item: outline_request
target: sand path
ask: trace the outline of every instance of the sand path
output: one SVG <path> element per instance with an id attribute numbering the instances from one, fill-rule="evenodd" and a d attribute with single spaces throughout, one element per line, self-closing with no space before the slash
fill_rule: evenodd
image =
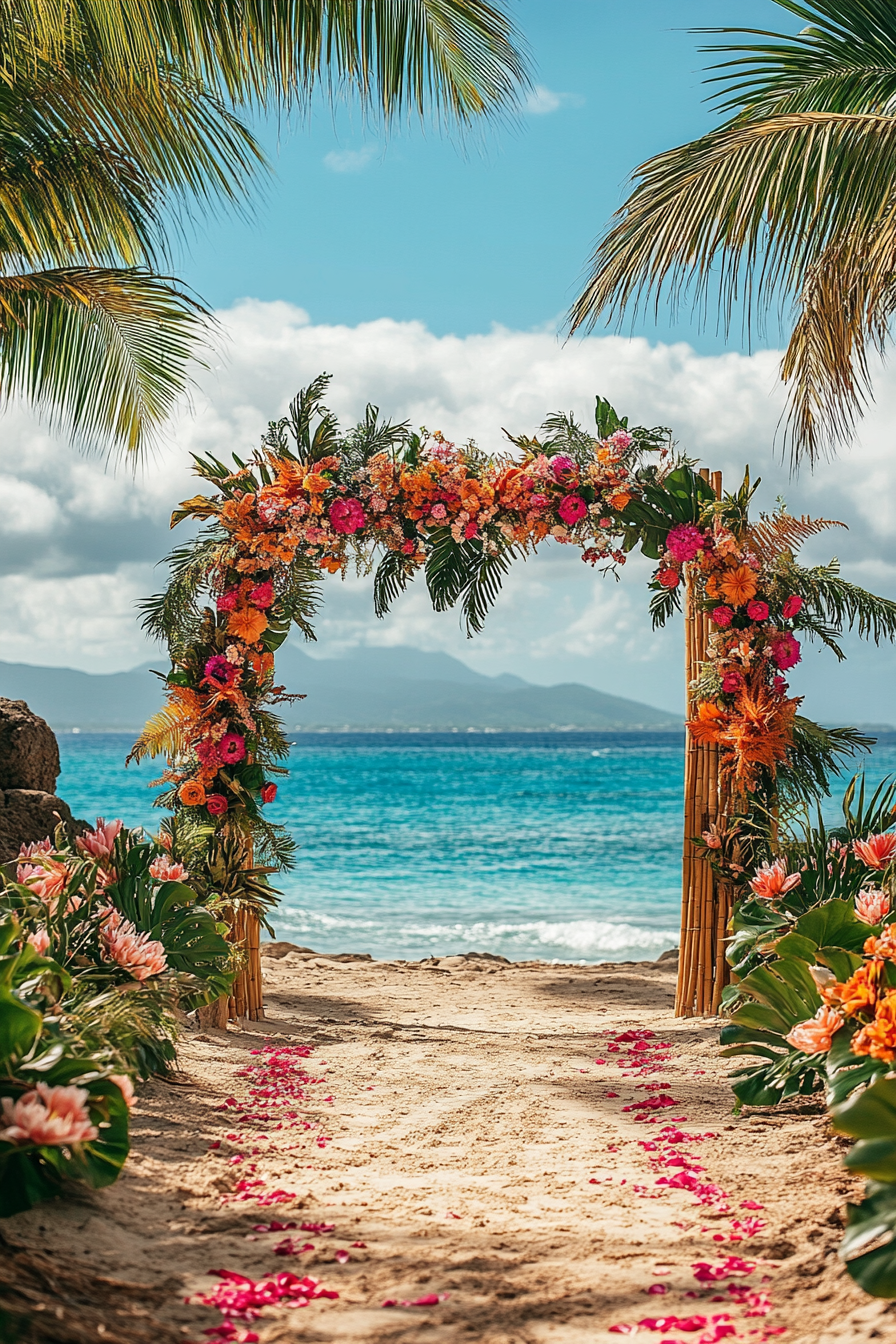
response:
<path id="1" fill-rule="evenodd" d="M 735 1119 L 717 1046 L 717 1023 L 673 1019 L 674 963 L 592 967 L 506 964 L 483 958 L 414 964 L 329 959 L 290 952 L 265 959 L 268 1020 L 246 1031 L 187 1031 L 180 1060 L 187 1085 L 149 1084 L 134 1115 L 132 1159 L 118 1185 L 100 1194 L 32 1210 L 0 1228 L 22 1265 L 18 1306 L 39 1307 L 40 1340 L 198 1340 L 223 1317 L 183 1298 L 214 1288 L 208 1269 L 229 1269 L 255 1280 L 282 1271 L 311 1275 L 340 1297 L 313 1301 L 305 1308 L 268 1307 L 250 1329 L 264 1341 L 527 1344 L 598 1344 L 621 1337 L 608 1328 L 649 1318 L 704 1316 L 708 1325 L 638 1331 L 644 1340 L 773 1339 L 819 1344 L 896 1341 L 896 1311 L 859 1293 L 836 1260 L 844 1199 L 859 1188 L 840 1168 L 841 1144 L 829 1134 L 819 1106 L 803 1102 L 779 1113 Z M 265 1034 L 275 1047 L 307 1044 L 310 1058 L 285 1057 L 315 1078 L 282 1130 L 253 1116 L 246 1065 L 266 1067 Z M 683 1170 L 655 1162 L 676 1152 L 704 1169 L 698 1179 L 720 1192 L 696 1206 L 694 1191 L 655 1184 Z M 736 1255 L 758 1265 L 752 1273 L 701 1285 L 691 1266 Z M 332 1224 L 333 1230 L 256 1233 L 252 1226 L 272 1220 Z M 629 1029 L 654 1031 L 645 1053 L 610 1040 Z M 748 1240 L 731 1243 L 734 1222 L 754 1218 L 766 1225 Z M 289 1238 L 315 1249 L 277 1257 L 272 1248 Z M 438 1296 L 437 1305 L 383 1309 L 384 1300 L 409 1301 Z M 669 1123 L 686 1137 L 645 1149 Z M 641 1112 L 622 1109 L 659 1096 L 676 1103 Z M 297 1198 L 265 1206 L 255 1203 L 280 1189 Z"/>

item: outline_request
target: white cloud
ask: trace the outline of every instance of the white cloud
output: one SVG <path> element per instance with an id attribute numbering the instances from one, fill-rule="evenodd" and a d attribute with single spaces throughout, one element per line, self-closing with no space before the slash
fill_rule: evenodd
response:
<path id="1" fill-rule="evenodd" d="M 763 479 L 760 497 L 766 508 L 783 492 L 794 511 L 845 519 L 852 531 L 823 535 L 808 552 L 822 560 L 838 552 L 849 577 L 896 597 L 896 526 L 890 502 L 896 489 L 892 426 L 896 417 L 896 375 L 883 369 L 877 380 L 878 399 L 854 448 L 836 461 L 791 481 L 772 448 L 782 404 L 777 354 L 700 356 L 685 344 L 652 346 L 644 340 L 600 336 L 564 344 L 549 332 L 494 331 L 469 337 L 435 336 L 419 323 L 381 319 L 354 327 L 318 325 L 290 304 L 248 300 L 219 315 L 230 342 L 172 425 L 168 442 L 135 480 L 125 471 L 109 474 L 101 461 L 79 456 L 18 410 L 5 415 L 0 443 L 0 565 L 0 659 L 110 670 L 134 665 L 149 656 L 133 603 L 160 584 L 155 564 L 173 543 L 167 525 L 172 506 L 197 489 L 189 473 L 189 453 L 245 451 L 255 444 L 267 421 L 283 413 L 296 390 L 323 369 L 333 374 L 330 404 L 349 423 L 372 401 L 386 414 L 497 450 L 505 444 L 500 428 L 533 433 L 550 410 L 569 409 L 591 422 L 595 393 L 606 395 L 634 423 L 673 425 L 679 443 L 737 484 L 745 462 Z M 360 643 L 414 645 L 451 652 L 487 672 L 511 670 L 541 682 L 577 680 L 672 708 L 680 705 L 680 624 L 656 636 L 651 633 L 643 582 L 649 566 L 632 559 L 617 584 L 597 574 L 565 548 L 552 547 L 514 569 L 481 637 L 466 641 L 455 613 L 432 613 L 423 583 L 413 585 L 384 623 L 373 619 L 369 579 L 330 580 L 318 631 L 322 654 Z M 896 664 L 891 650 L 860 649 L 841 673 L 827 654 L 807 659 L 802 678 L 812 698 L 806 709 L 846 720 L 896 719 L 891 690 Z"/>
<path id="2" fill-rule="evenodd" d="M 574 94 L 554 91 L 541 84 L 536 84 L 529 92 L 524 104 L 524 110 L 531 115 L 544 115 L 553 113 L 565 106 L 581 106 L 584 100 L 578 95 Z"/>
<path id="3" fill-rule="evenodd" d="M 363 171 L 377 155 L 379 148 L 375 145 L 369 145 L 357 150 L 331 151 L 325 155 L 323 161 L 325 166 L 332 171 L 338 173 L 353 173 Z"/>

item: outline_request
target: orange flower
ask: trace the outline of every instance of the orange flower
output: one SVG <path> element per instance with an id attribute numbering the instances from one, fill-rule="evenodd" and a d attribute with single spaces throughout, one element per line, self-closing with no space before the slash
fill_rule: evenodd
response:
<path id="1" fill-rule="evenodd" d="M 185 806 L 202 806 L 206 800 L 206 792 L 204 787 L 195 780 L 188 780 L 178 788 L 178 797 Z"/>
<path id="2" fill-rule="evenodd" d="M 609 501 L 610 506 L 615 510 L 620 512 L 626 508 L 631 499 L 631 495 L 623 490 L 610 496 Z"/>
<path id="3" fill-rule="evenodd" d="M 887 925 L 879 938 L 872 936 L 867 939 L 864 944 L 865 955 L 888 960 L 896 961 L 896 930 L 893 925 Z"/>
<path id="4" fill-rule="evenodd" d="M 836 985 L 829 991 L 830 997 L 840 1003 L 847 1018 L 853 1017 L 876 1006 L 882 967 L 882 962 L 869 962 L 857 970 L 846 982 Z"/>
<path id="5" fill-rule="evenodd" d="M 746 565 L 740 565 L 724 575 L 719 582 L 719 589 L 721 593 L 730 604 L 736 607 L 746 605 L 755 595 L 757 591 L 757 579 L 755 571 Z"/>
<path id="6" fill-rule="evenodd" d="M 320 560 L 320 567 L 330 573 L 337 573 L 345 566 L 345 560 L 335 557 L 326 557 Z"/>
<path id="7" fill-rule="evenodd" d="M 891 1063 L 896 1057 L 896 990 L 890 990 L 878 1003 L 874 1021 L 857 1032 L 850 1045 L 854 1054 L 868 1056 Z"/>
<path id="8" fill-rule="evenodd" d="M 706 596 L 711 599 L 716 599 L 720 596 L 719 580 L 718 575 L 712 573 L 706 582 L 705 589 Z"/>
<path id="9" fill-rule="evenodd" d="M 268 620 L 265 613 L 253 607 L 247 607 L 231 612 L 228 619 L 228 632 L 249 644 L 255 643 L 268 627 Z"/>
<path id="10" fill-rule="evenodd" d="M 316 472 L 311 472 L 305 476 L 302 483 L 305 490 L 312 495 L 325 493 L 330 484 L 328 480 Z"/>
<path id="11" fill-rule="evenodd" d="M 712 744 L 720 742 L 727 727 L 727 715 L 725 711 L 712 701 L 702 701 L 698 707 L 697 717 L 688 721 L 687 726 L 694 740 L 699 743 L 707 743 Z"/>

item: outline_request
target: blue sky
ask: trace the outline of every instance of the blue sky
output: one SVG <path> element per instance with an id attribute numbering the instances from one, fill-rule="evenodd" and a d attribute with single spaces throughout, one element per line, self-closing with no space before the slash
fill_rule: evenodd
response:
<path id="1" fill-rule="evenodd" d="M 248 222 L 227 217 L 205 224 L 177 260 L 180 272 L 216 308 L 247 296 L 291 301 L 305 308 L 315 322 L 355 324 L 379 317 L 422 320 L 435 334 L 484 332 L 494 323 L 523 330 L 557 322 L 575 298 L 594 238 L 623 198 L 628 173 L 649 155 L 696 136 L 712 124 L 699 46 L 708 40 L 686 30 L 728 23 L 779 29 L 791 27 L 790 16 L 767 0 L 520 0 L 511 6 L 531 51 L 536 94 L 517 125 L 497 125 L 462 142 L 432 130 L 395 130 L 387 140 L 350 108 L 335 113 L 319 103 L 307 117 L 258 128 L 276 172 Z M 674 328 L 664 319 L 635 327 L 654 338 L 683 337 L 705 352 L 740 346 L 685 320 Z"/>

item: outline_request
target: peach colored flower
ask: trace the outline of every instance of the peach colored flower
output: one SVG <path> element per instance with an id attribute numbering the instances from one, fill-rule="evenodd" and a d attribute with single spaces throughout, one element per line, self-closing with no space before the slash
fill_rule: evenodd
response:
<path id="1" fill-rule="evenodd" d="M 863 947 L 864 955 L 880 959 L 896 961 L 896 929 L 890 924 L 884 927 L 879 938 L 873 935 L 866 939 Z"/>
<path id="2" fill-rule="evenodd" d="M 72 1086 L 52 1086 L 39 1082 L 35 1089 L 26 1093 L 14 1101 L 11 1097 L 2 1097 L 2 1115 L 8 1126 L 0 1132 L 0 1140 L 25 1145 L 67 1146 L 95 1139 L 99 1130 L 91 1123 L 87 1106 L 89 1095 L 88 1090 Z"/>
<path id="3" fill-rule="evenodd" d="M 30 891 L 54 911 L 58 902 L 71 875 L 66 865 L 48 855 L 34 855 L 42 860 L 39 864 L 18 864 L 16 881 L 28 887 Z"/>
<path id="4" fill-rule="evenodd" d="M 822 1006 L 813 1018 L 797 1024 L 785 1038 L 794 1048 L 810 1055 L 830 1051 L 833 1035 L 839 1030 L 843 1023 L 841 1015 L 829 1006 Z"/>
<path id="5" fill-rule="evenodd" d="M 863 922 L 870 925 L 876 925 L 881 924 L 891 908 L 890 898 L 886 893 L 877 888 L 867 888 L 860 891 L 855 899 L 855 909 L 857 917 Z"/>
<path id="6" fill-rule="evenodd" d="M 38 954 L 42 956 L 48 949 L 50 942 L 49 936 L 46 929 L 42 927 L 28 935 L 27 943 L 34 947 Z"/>
<path id="7" fill-rule="evenodd" d="M 123 823 L 120 819 L 107 823 L 101 818 L 97 818 L 96 829 L 78 837 L 76 843 L 79 849 L 95 858 L 102 859 L 111 856 L 115 841 L 121 831 Z"/>
<path id="8" fill-rule="evenodd" d="M 702 833 L 702 838 L 707 848 L 714 850 L 720 849 L 722 845 L 721 837 L 716 833 L 707 830 Z"/>
<path id="9" fill-rule="evenodd" d="M 896 833 L 890 832 L 867 836 L 866 840 L 857 840 L 853 842 L 853 850 L 856 856 L 867 866 L 877 870 L 884 870 L 896 857 Z"/>
<path id="10" fill-rule="evenodd" d="M 801 883 L 801 873 L 787 875 L 786 859 L 776 859 L 772 864 L 764 863 L 750 882 L 750 886 L 756 896 L 761 899 L 774 900 L 792 890 Z"/>
<path id="11" fill-rule="evenodd" d="M 149 866 L 149 871 L 152 877 L 161 882 L 170 881 L 182 881 L 188 877 L 189 873 L 181 863 L 173 861 L 166 853 L 157 857 Z"/>
<path id="12" fill-rule="evenodd" d="M 126 1075 L 113 1074 L 109 1076 L 109 1081 L 118 1086 L 129 1109 L 132 1108 L 135 1098 L 135 1090 L 131 1078 Z"/>
<path id="13" fill-rule="evenodd" d="M 21 845 L 18 856 L 19 860 L 26 859 L 30 859 L 40 855 L 48 854 L 53 852 L 53 845 L 48 836 L 44 840 Z"/>
<path id="14" fill-rule="evenodd" d="M 132 921 L 122 919 L 118 911 L 113 911 L 104 920 L 100 936 L 106 956 L 131 974 L 133 978 L 142 982 L 150 977 L 162 974 L 167 968 L 167 957 L 162 943 L 151 939 L 147 933 L 138 933 Z"/>

